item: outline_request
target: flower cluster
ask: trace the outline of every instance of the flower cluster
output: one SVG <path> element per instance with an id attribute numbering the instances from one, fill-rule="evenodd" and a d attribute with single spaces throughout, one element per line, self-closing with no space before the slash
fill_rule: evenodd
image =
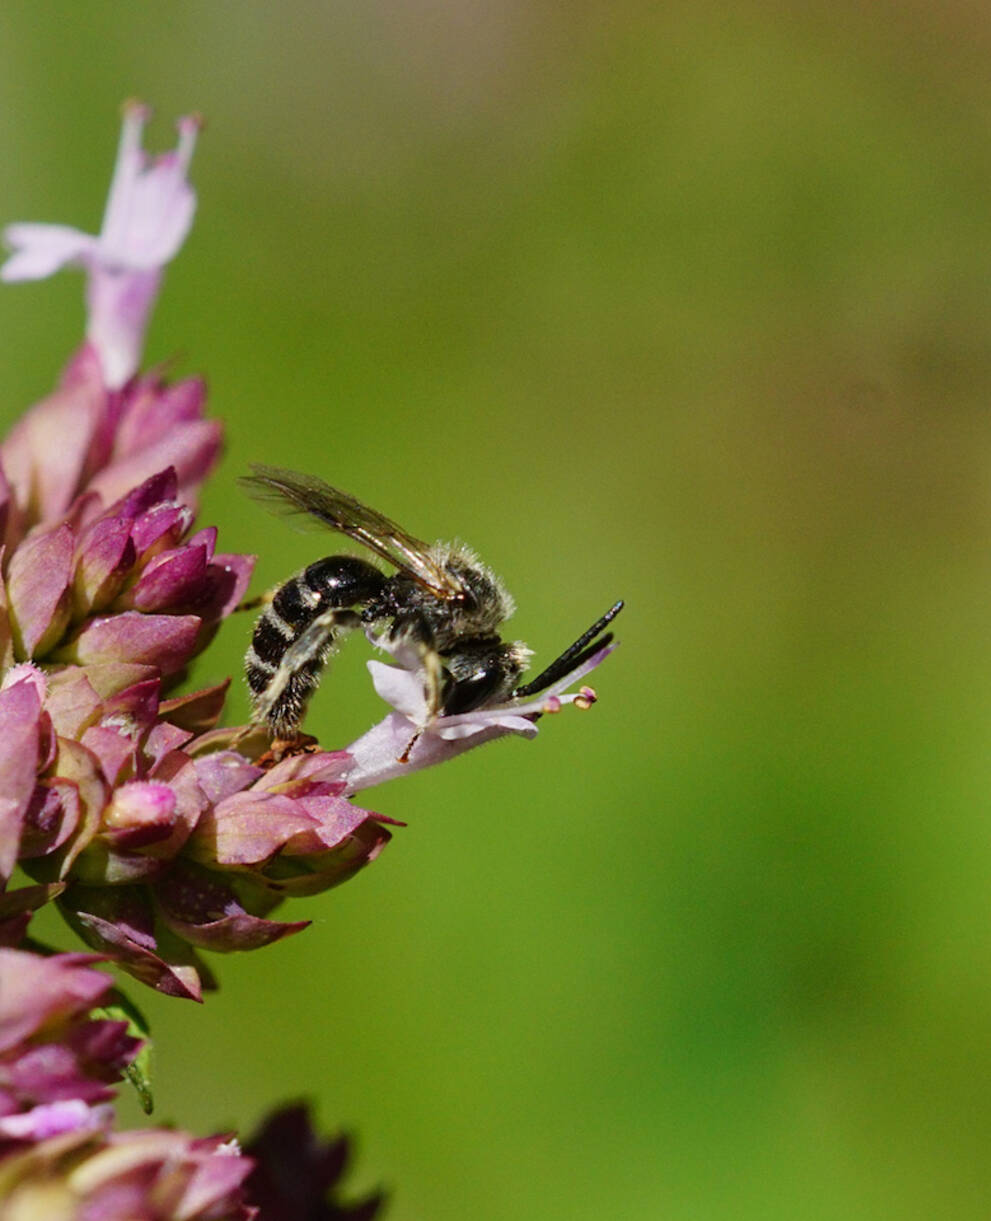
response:
<path id="1" fill-rule="evenodd" d="M 255 948 L 306 927 L 306 922 L 280 923 L 264 917 L 283 897 L 315 893 L 345 879 L 377 854 L 390 835 L 380 823 L 344 797 L 346 756 L 324 752 L 294 757 L 265 770 L 232 749 L 217 749 L 231 734 L 208 730 L 222 709 L 226 685 L 163 701 L 161 673 L 128 662 L 67 665 L 48 675 L 29 662 L 10 669 L 0 694 L 0 774 L 7 775 L 6 817 L 20 826 L 5 840 L 20 844 L 20 863 L 37 881 L 61 888 L 57 901 L 65 917 L 89 945 L 113 958 L 136 978 L 170 995 L 200 999 L 202 982 L 212 980 L 196 949 L 229 950 Z"/>
<path id="2" fill-rule="evenodd" d="M 138 1052 L 141 1042 L 127 1033 L 127 1022 L 92 1017 L 92 1009 L 108 999 L 112 980 L 92 966 L 99 958 L 84 954 L 41 955 L 6 944 L 0 950 L 0 1218 L 66 1220 L 85 1217 L 100 1221 L 169 1221 L 173 1218 L 216 1218 L 220 1221 L 248 1221 L 257 1214 L 245 1204 L 241 1185 L 254 1167 L 230 1138 L 197 1139 L 176 1130 L 112 1131 L 114 1085 Z M 0 925 L 5 941 L 17 940 L 11 920 Z"/>
<path id="3" fill-rule="evenodd" d="M 125 1021 L 93 1020 L 88 1014 L 109 993 L 111 982 L 107 975 L 90 967 L 99 958 L 84 954 L 58 954 L 48 957 L 4 945 L 0 950 L 0 1156 L 28 1143 L 75 1131 L 84 1135 L 107 1130 L 112 1113 L 108 1104 L 114 1093 L 110 1086 L 121 1079 L 122 1072 L 136 1055 L 141 1042 L 127 1034 Z"/>
<path id="4" fill-rule="evenodd" d="M 272 1114 L 243 1153 L 232 1135 L 198 1138 L 176 1129 L 113 1130 L 113 1088 L 142 1045 L 127 1029 L 127 1022 L 94 1015 L 94 1008 L 111 1000 L 111 978 L 93 967 L 99 956 L 84 954 L 44 955 L 17 947 L 23 923 L 11 917 L 0 900 L 0 1221 L 231 1221 L 279 1221 L 288 1216 L 322 1217 L 329 1221 L 372 1221 L 383 1200 L 376 1194 L 355 1205 L 345 1205 L 338 1196 L 350 1149 L 344 1137 L 325 1144 L 316 1138 L 304 1108 L 295 1104 Z"/>
<path id="5" fill-rule="evenodd" d="M 340 1136 L 329 1142 L 319 1140 L 312 1127 L 307 1107 L 303 1104 L 292 1104 L 282 1108 L 264 1121 L 258 1132 L 245 1147 L 245 1152 L 257 1162 L 247 1186 L 252 1203 L 259 1208 L 259 1221 L 294 1218 L 310 1221 L 373 1221 L 384 1204 L 383 1194 L 376 1192 L 355 1204 L 346 1204 L 339 1197 L 340 1186 L 350 1158 L 351 1146 L 347 1137 Z"/>
<path id="6" fill-rule="evenodd" d="M 151 161 L 140 148 L 145 108 L 126 108 L 117 164 L 100 236 L 57 225 L 14 224 L 4 234 L 15 252 L 0 271 L 5 280 L 35 279 L 68 264 L 81 265 L 87 275 L 88 341 L 71 362 L 60 386 L 21 418 L 0 447 L 0 896 L 18 864 L 38 885 L 5 894 L 9 916 L 52 899 L 87 944 L 145 983 L 170 995 L 198 999 L 213 980 L 198 951 L 256 948 L 307 926 L 268 918 L 285 897 L 314 894 L 353 875 L 389 842 L 388 818 L 364 810 L 350 800 L 363 789 L 454 756 L 509 732 L 532 737 L 540 715 L 595 699 L 589 688 L 566 692 L 609 652 L 603 647 L 542 695 L 433 720 L 426 712 L 423 676 L 401 656 L 398 665 L 369 662 L 377 692 L 393 707 L 383 721 L 343 751 L 320 751 L 271 763 L 261 731 L 218 729 L 227 683 L 177 697 L 172 690 L 247 589 L 254 559 L 216 551 L 216 530 L 193 527 L 195 499 L 219 452 L 220 426 L 203 418 L 204 386 L 196 379 L 169 385 L 159 374 L 139 375 L 138 363 L 150 309 L 167 263 L 176 253 L 191 224 L 196 199 L 186 177 L 198 123 L 181 119 L 178 149 Z"/>
<path id="7" fill-rule="evenodd" d="M 177 1130 L 111 1131 L 113 1087 L 125 1072 L 137 1079 L 140 1038 L 95 1007 L 107 1000 L 111 981 L 93 965 L 108 958 L 139 980 L 169 995 L 199 1000 L 213 979 L 199 952 L 257 948 L 307 926 L 269 918 L 283 898 L 315 894 L 350 877 L 377 856 L 389 839 L 388 820 L 353 803 L 363 790 L 510 733 L 533 737 L 540 716 L 595 702 L 591 688 L 569 691 L 611 651 L 577 642 L 573 669 L 536 698 L 511 699 L 457 716 L 431 717 L 415 658 L 369 663 L 376 690 L 393 710 L 345 750 L 293 754 L 276 761 L 260 727 L 219 728 L 228 682 L 190 693 L 175 693 L 187 667 L 244 597 L 254 558 L 218 552 L 215 529 L 193 529 L 197 493 L 220 451 L 220 426 L 203 418 L 204 386 L 195 378 L 170 385 L 159 373 L 138 373 L 145 329 L 167 262 L 176 254 L 191 225 L 196 199 L 186 177 L 199 122 L 183 119 L 177 149 L 151 160 L 140 148 L 146 109 L 126 108 L 118 157 L 101 232 L 94 237 L 63 225 L 19 224 L 4 231 L 13 254 L 0 270 L 7 281 L 39 278 L 71 263 L 86 271 L 87 338 L 55 390 L 27 413 L 0 444 L 0 1221 L 197 1221 L 269 1221 L 288 1216 L 371 1221 L 383 1202 L 378 1195 L 348 1206 L 336 1199 L 348 1142 L 319 1143 L 303 1107 L 291 1107 L 269 1119 L 245 1154 L 230 1136 L 199 1139 Z M 44 954 L 21 944 L 32 911 L 51 900 L 96 954 Z M 33 883 L 7 889 L 18 867 Z"/>

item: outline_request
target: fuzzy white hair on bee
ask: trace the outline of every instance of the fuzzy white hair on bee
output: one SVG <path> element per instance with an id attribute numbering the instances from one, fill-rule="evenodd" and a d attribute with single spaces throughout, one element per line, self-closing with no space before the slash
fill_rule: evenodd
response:
<path id="1" fill-rule="evenodd" d="M 452 574 L 471 596 L 464 606 L 453 605 L 451 609 L 452 618 L 464 625 L 464 629 L 484 633 L 491 632 L 512 616 L 516 609 L 515 600 L 495 572 L 483 562 L 472 548 L 460 540 L 450 542 L 438 541 L 430 549 L 430 554 L 439 567 Z"/>

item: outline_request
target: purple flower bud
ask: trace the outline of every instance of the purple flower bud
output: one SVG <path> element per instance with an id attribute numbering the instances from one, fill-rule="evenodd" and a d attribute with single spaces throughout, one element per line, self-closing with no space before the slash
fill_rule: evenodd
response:
<path id="1" fill-rule="evenodd" d="M 44 656 L 58 640 L 68 624 L 70 611 L 69 586 L 71 578 L 74 547 L 73 533 L 66 524 L 55 529 L 28 537 L 12 556 L 7 580 L 10 617 L 14 635 L 15 651 L 20 657 Z"/>
<path id="2" fill-rule="evenodd" d="M 132 781 L 117 788 L 103 813 L 102 822 L 104 837 L 120 848 L 133 850 L 161 841 L 170 835 L 175 823 L 177 801 L 175 792 L 166 784 L 147 781 Z"/>
<path id="3" fill-rule="evenodd" d="M 36 774 L 39 756 L 39 727 L 41 704 L 36 686 L 26 678 L 0 691 L 0 887 L 6 883 L 17 861 L 23 822 L 36 786 Z"/>
<path id="4" fill-rule="evenodd" d="M 37 404 L 19 420 L 0 447 L 0 464 L 14 494 L 19 532 L 36 522 L 51 523 L 61 518 L 83 487 L 94 463 L 97 440 L 107 412 L 107 395 L 96 370 L 87 370 L 85 375 L 71 385 L 63 386 Z M 7 534 L 10 539 L 11 529 L 8 523 Z"/>
<path id="5" fill-rule="evenodd" d="M 137 549 L 131 536 L 132 530 L 131 523 L 122 517 L 102 517 L 88 526 L 81 534 L 77 543 L 73 602 L 74 618 L 81 619 L 87 614 L 104 610 L 119 593 L 137 559 Z"/>
<path id="6" fill-rule="evenodd" d="M 85 666 L 103 661 L 130 662 L 154 668 L 164 675 L 171 675 L 181 670 L 194 653 L 200 622 L 196 616 L 143 615 L 136 611 L 91 619 L 70 638 L 54 656 L 57 661 Z"/>

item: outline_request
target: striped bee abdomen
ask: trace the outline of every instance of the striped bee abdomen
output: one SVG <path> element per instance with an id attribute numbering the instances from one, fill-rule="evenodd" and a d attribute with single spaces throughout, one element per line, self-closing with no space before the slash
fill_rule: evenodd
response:
<path id="1" fill-rule="evenodd" d="M 337 556 L 319 560 L 280 587 L 257 622 L 245 660 L 245 676 L 254 701 L 255 720 L 265 721 L 276 738 L 291 739 L 297 732 L 310 697 L 338 634 L 361 624 L 361 616 L 352 608 L 369 606 L 381 593 L 386 579 L 378 569 L 355 557 Z"/>

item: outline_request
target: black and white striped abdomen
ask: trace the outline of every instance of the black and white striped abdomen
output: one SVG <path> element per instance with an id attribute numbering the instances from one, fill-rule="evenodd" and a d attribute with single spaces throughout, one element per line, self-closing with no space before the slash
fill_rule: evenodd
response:
<path id="1" fill-rule="evenodd" d="M 296 733 L 329 654 L 340 631 L 357 626 L 360 620 L 351 608 L 366 606 L 379 595 L 386 580 L 379 570 L 358 558 L 339 556 L 319 560 L 280 587 L 258 620 L 245 659 L 245 676 L 254 701 L 256 719 L 265 721 L 275 736 L 289 739 Z"/>

